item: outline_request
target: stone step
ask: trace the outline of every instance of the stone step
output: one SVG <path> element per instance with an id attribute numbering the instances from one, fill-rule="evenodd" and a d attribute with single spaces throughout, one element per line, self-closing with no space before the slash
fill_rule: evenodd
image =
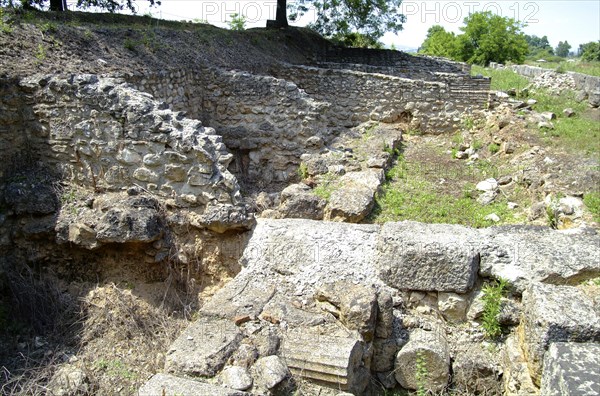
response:
<path id="1" fill-rule="evenodd" d="M 224 388 L 219 386 L 185 378 L 177 377 L 172 375 L 159 373 L 155 375 L 140 388 L 138 394 L 140 396 L 158 396 L 167 395 L 190 396 L 250 396 L 250 394 L 245 392 Z"/>

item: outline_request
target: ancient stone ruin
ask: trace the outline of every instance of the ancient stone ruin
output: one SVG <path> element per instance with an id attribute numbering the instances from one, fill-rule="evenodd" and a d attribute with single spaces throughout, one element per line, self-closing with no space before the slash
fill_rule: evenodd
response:
<path id="1" fill-rule="evenodd" d="M 440 134 L 458 129 L 461 115 L 488 106 L 490 79 L 470 77 L 468 65 L 393 51 L 326 47 L 311 54 L 305 64 L 278 62 L 260 73 L 200 65 L 160 71 L 143 70 L 109 75 L 57 73 L 0 77 L 0 193 L 0 261 L 3 269 L 24 264 L 45 267 L 67 262 L 80 275 L 88 265 L 100 268 L 109 255 L 131 266 L 148 268 L 162 281 L 174 267 L 199 287 L 204 282 L 219 286 L 165 353 L 164 368 L 139 388 L 139 395 L 383 394 L 385 389 L 455 391 L 459 394 L 600 394 L 600 300 L 576 286 L 600 275 L 600 237 L 591 229 L 560 231 L 542 227 L 512 226 L 476 229 L 461 226 L 417 223 L 355 224 L 365 219 L 402 139 L 402 128 Z M 507 280 L 507 294 L 501 298 L 500 324 L 511 330 L 501 343 L 487 342 L 481 324 L 485 312 L 484 283 L 499 276 Z M 354 131 L 372 120 L 391 126 L 361 160 L 346 157 L 343 143 L 356 137 Z M 325 203 L 297 181 L 301 163 L 309 176 L 339 171 L 341 187 Z M 54 394 L 78 394 L 84 382 L 67 384 L 54 377 Z M 79 188 L 91 192 L 80 197 Z"/>

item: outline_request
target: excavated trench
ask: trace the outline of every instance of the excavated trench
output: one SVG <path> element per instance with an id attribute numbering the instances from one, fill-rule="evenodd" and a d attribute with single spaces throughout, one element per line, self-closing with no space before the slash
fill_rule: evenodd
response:
<path id="1" fill-rule="evenodd" d="M 373 198 L 402 136 L 399 126 L 440 133 L 457 128 L 459 114 L 481 107 L 487 100 L 490 80 L 470 78 L 454 65 L 432 60 L 418 72 L 395 66 L 388 52 L 365 63 L 363 53 L 333 53 L 311 66 L 279 65 L 268 76 L 209 68 L 127 76 L 125 81 L 92 75 L 42 76 L 0 80 L 0 149 L 11 154 L 0 164 L 0 269 L 4 321 L 12 315 L 31 327 L 27 330 L 6 329 L 7 346 L 2 352 L 8 379 L 3 393 L 28 393 L 41 383 L 56 393 L 67 386 L 63 378 L 78 378 L 71 393 L 136 393 L 152 395 L 164 392 L 217 394 L 231 388 L 257 393 L 281 394 L 347 391 L 356 394 L 377 394 L 393 388 L 445 390 L 499 394 L 502 386 L 540 387 L 546 340 L 600 342 L 593 299 L 573 285 L 598 275 L 598 235 L 510 227 L 490 230 L 475 230 L 458 226 L 397 223 L 382 226 L 346 224 L 360 221 L 370 209 L 361 197 Z M 508 364 L 481 346 L 486 336 L 479 324 L 463 331 L 455 323 L 472 323 L 482 315 L 482 281 L 501 276 L 508 280 L 506 328 L 521 326 L 522 335 L 509 335 L 501 353 L 519 357 Z M 346 186 L 325 205 L 296 183 L 301 163 L 312 178 L 346 168 L 340 179 Z M 387 125 L 367 157 L 339 158 L 346 145 L 370 120 Z M 581 317 L 592 318 L 574 329 L 571 322 L 553 316 L 545 328 L 535 322 L 563 304 L 563 294 L 577 302 Z M 280 206 L 265 203 L 273 219 L 254 219 L 257 203 L 246 199 L 260 192 L 281 193 Z M 49 371 L 24 370 L 16 351 L 40 358 Z M 432 378 L 417 380 L 414 369 L 424 363 Z M 536 304 L 543 294 L 552 296 L 549 305 Z M 287 217 L 306 217 L 344 222 L 312 221 Z M 520 321 L 519 310 L 528 311 L 528 319 Z M 529 370 L 528 383 L 520 373 Z"/>

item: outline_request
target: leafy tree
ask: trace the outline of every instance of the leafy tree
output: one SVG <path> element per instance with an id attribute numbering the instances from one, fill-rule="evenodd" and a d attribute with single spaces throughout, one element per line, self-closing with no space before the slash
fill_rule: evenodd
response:
<path id="1" fill-rule="evenodd" d="M 85 9 L 95 7 L 107 10 L 112 13 L 120 10 L 127 9 L 135 13 L 136 11 L 135 4 L 135 0 L 78 0 L 76 4 L 77 8 Z M 21 7 L 28 8 L 34 7 L 37 8 L 43 8 L 48 5 L 50 10 L 55 11 L 67 11 L 67 0 L 20 0 Z M 18 1 L 12 0 L 0 0 L 0 6 L 13 6 Z M 148 0 L 152 6 L 161 4 L 160 0 Z"/>
<path id="2" fill-rule="evenodd" d="M 566 41 L 564 42 L 560 41 L 555 51 L 556 55 L 562 57 L 567 57 L 571 48 L 571 45 Z"/>
<path id="3" fill-rule="evenodd" d="M 586 61 L 600 61 L 600 41 L 596 42 L 591 42 L 584 44 L 580 45 L 578 52 L 582 59 Z"/>
<path id="4" fill-rule="evenodd" d="M 454 59 L 458 59 L 458 42 L 455 34 L 451 32 L 447 32 L 441 25 L 433 25 L 428 31 L 427 37 L 419 49 L 419 53 L 435 56 L 439 56 Z"/>
<path id="5" fill-rule="evenodd" d="M 236 13 L 231 15 L 231 19 L 228 23 L 230 29 L 236 31 L 240 31 L 245 30 L 246 19 L 245 16 Z"/>
<path id="6" fill-rule="evenodd" d="M 541 51 L 546 51 L 553 56 L 554 51 L 548 40 L 547 36 L 539 37 L 535 35 L 525 35 L 524 37 L 528 44 L 529 48 L 529 53 L 530 55 L 538 53 L 541 53 Z"/>
<path id="7" fill-rule="evenodd" d="M 465 26 L 461 28 L 464 34 L 458 35 L 460 59 L 467 62 L 486 65 L 490 62 L 496 62 L 503 63 L 507 61 L 512 61 L 521 64 L 524 60 L 529 48 L 524 35 L 521 31 L 523 25 L 511 18 L 495 15 L 488 11 L 482 12 L 474 13 L 465 18 L 464 22 Z"/>
<path id="8" fill-rule="evenodd" d="M 332 36 L 332 40 L 346 47 L 361 48 L 368 48 L 383 49 L 384 47 L 383 43 L 373 38 L 357 32 L 351 32 L 353 33 L 341 34 L 336 34 Z"/>
<path id="9" fill-rule="evenodd" d="M 291 6 L 290 20 L 295 20 L 307 12 L 310 5 L 314 8 L 317 17 L 315 21 L 308 26 L 327 37 L 338 35 L 344 36 L 355 32 L 376 41 L 382 37 L 386 32 L 396 33 L 402 30 L 406 18 L 400 11 L 401 0 L 298 0 L 298 2 Z M 287 0 L 278 0 L 277 25 L 286 26 L 287 21 L 286 15 L 279 9 L 286 9 Z"/>

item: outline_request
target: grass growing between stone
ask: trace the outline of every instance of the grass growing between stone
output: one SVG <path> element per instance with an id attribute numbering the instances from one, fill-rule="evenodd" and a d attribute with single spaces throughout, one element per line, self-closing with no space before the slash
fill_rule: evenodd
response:
<path id="1" fill-rule="evenodd" d="M 578 102 L 575 98 L 574 92 L 566 91 L 556 95 L 543 88 L 529 91 L 528 97 L 521 97 L 522 101 L 530 97 L 538 102 L 533 106 L 533 110 L 540 112 L 554 112 L 558 118 L 552 121 L 554 129 L 541 132 L 547 143 L 567 148 L 597 158 L 600 152 L 600 120 L 597 112 L 590 111 L 586 101 Z M 519 97 L 520 91 L 529 84 L 529 80 L 509 70 L 496 70 L 488 69 L 478 66 L 473 66 L 472 74 L 481 74 L 492 78 L 491 89 L 504 91 L 515 88 Z M 576 114 L 572 117 L 566 117 L 562 111 L 567 108 L 572 108 Z M 537 128 L 537 125 L 531 125 L 530 128 Z"/>
<path id="2" fill-rule="evenodd" d="M 479 204 L 476 200 L 478 194 L 474 189 L 474 183 L 481 179 L 492 176 L 486 174 L 485 166 L 465 167 L 451 171 L 461 179 L 452 183 L 452 187 L 448 187 L 446 183 L 440 183 L 439 174 L 418 163 L 411 163 L 400 157 L 395 165 L 387 174 L 387 181 L 376 200 L 376 205 L 370 220 L 379 223 L 408 220 L 430 223 L 460 224 L 477 228 L 485 227 L 497 224 L 506 224 L 517 223 L 521 220 L 508 208 L 506 199 L 499 197 L 496 202 L 485 206 Z M 494 223 L 485 217 L 494 213 L 502 220 L 498 223 Z"/>
<path id="3" fill-rule="evenodd" d="M 498 319 L 501 309 L 501 300 L 504 295 L 507 285 L 507 281 L 503 279 L 499 279 L 487 284 L 482 288 L 483 294 L 482 300 L 484 304 L 482 318 L 482 326 L 487 337 L 491 339 L 494 339 L 498 337 L 502 334 L 502 329 Z"/>

